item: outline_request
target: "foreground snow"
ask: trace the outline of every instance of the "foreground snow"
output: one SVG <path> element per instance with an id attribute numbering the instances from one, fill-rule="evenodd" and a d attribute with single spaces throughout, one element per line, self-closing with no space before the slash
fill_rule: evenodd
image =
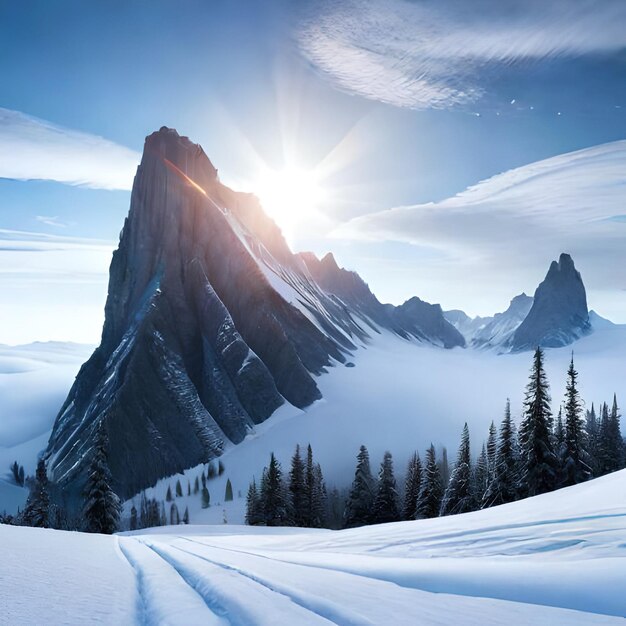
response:
<path id="1" fill-rule="evenodd" d="M 252 528 L 237 526 L 177 526 L 112 537 L 0 526 L 0 538 L 5 566 L 0 577 L 0 605 L 6 623 L 35 624 L 220 624 L 247 625 L 351 624 L 434 624 L 493 625 L 623 624 L 626 610 L 626 470 L 579 486 L 501 507 L 460 516 L 339 531 Z"/>

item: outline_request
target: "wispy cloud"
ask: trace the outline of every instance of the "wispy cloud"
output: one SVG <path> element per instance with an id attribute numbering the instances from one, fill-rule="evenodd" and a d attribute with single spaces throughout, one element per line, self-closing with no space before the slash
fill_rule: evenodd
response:
<path id="1" fill-rule="evenodd" d="M 548 262 L 563 251 L 572 253 L 577 263 L 582 266 L 588 285 L 594 289 L 616 292 L 626 284 L 626 225 L 623 220 L 626 197 L 626 141 L 618 141 L 544 160 L 497 175 L 440 202 L 400 207 L 359 217 L 337 228 L 333 236 L 350 239 L 404 242 L 437 251 L 433 263 L 426 260 L 420 268 L 420 283 L 436 291 L 442 300 L 444 292 L 456 292 L 459 302 L 499 293 L 502 300 L 513 294 L 511 290 L 531 289 L 544 272 Z"/>
<path id="2" fill-rule="evenodd" d="M 69 224 L 61 220 L 60 220 L 58 216 L 48 216 L 36 215 L 35 220 L 45 225 L 51 226 L 57 228 L 67 228 L 68 225 Z"/>
<path id="3" fill-rule="evenodd" d="M 0 108 L 0 178 L 23 180 L 50 180 L 68 184 L 104 189 L 130 189 L 140 157 L 139 153 L 98 136 L 64 128 L 17 111 Z"/>
<path id="4" fill-rule="evenodd" d="M 311 63 L 344 90 L 401 107 L 418 108 L 448 108 L 468 103 L 478 98 L 483 90 L 482 76 L 486 67 L 550 58 L 609 52 L 626 47 L 626 3 L 622 0 L 550 0 L 414 0 L 314 0 L 308 5 L 296 34 L 301 50 Z"/>

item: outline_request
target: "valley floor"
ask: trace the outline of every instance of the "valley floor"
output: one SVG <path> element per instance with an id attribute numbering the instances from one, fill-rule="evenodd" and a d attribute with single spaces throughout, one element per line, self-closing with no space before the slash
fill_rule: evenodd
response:
<path id="1" fill-rule="evenodd" d="M 626 610 L 626 470 L 575 487 L 485 511 L 432 520 L 396 523 L 344 531 L 254 528 L 228 525 L 168 527 L 111 537 L 46 530 L 0 526 L 3 565 L 0 577 L 0 624 L 218 624 L 231 625 L 360 624 L 508 624 L 623 624 Z"/>

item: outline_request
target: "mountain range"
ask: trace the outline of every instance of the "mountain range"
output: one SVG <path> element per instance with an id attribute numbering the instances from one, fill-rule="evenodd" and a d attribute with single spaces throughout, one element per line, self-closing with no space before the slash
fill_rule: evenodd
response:
<path id="1" fill-rule="evenodd" d="M 46 452 L 50 477 L 70 497 L 80 494 L 100 424 L 105 423 L 109 439 L 109 463 L 117 492 L 126 499 L 159 479 L 219 456 L 229 444 L 237 444 L 285 403 L 304 408 L 322 397 L 316 379 L 331 367 L 350 366 L 353 354 L 380 333 L 391 333 L 407 341 L 448 349 L 468 347 L 510 352 L 566 345 L 592 331 L 584 286 L 570 256 L 564 253 L 553 264 L 532 298 L 523 294 L 514 298 L 506 311 L 491 318 L 470 318 L 461 311 L 442 312 L 441 306 L 412 297 L 399 307 L 381 303 L 357 273 L 340 268 L 331 253 L 319 259 L 312 252 L 293 254 L 275 223 L 266 215 L 255 196 L 234 191 L 220 182 L 217 171 L 201 147 L 166 126 L 146 138 L 142 160 L 134 181 L 130 208 L 112 261 L 101 343 L 80 371 L 56 419 Z"/>

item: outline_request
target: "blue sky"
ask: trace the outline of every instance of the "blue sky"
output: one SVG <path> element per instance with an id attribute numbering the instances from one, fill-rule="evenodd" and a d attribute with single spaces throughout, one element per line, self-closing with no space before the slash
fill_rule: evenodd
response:
<path id="1" fill-rule="evenodd" d="M 530 227 L 518 228 L 500 218 L 507 196 L 474 212 L 470 198 L 465 216 L 473 223 L 480 212 L 483 237 L 472 239 L 444 219 L 428 225 L 428 238 L 404 235 L 422 227 L 427 204 L 433 202 L 441 215 L 450 211 L 450 198 L 482 180 L 557 155 L 624 139 L 626 128 L 626 4 L 619 0 L 586 1 L 435 0 L 312 0 L 308 2 L 90 2 L 59 0 L 3 3 L 0 12 L 0 295 L 0 312 L 9 322 L 0 333 L 1 342 L 54 338 L 97 342 L 106 292 L 107 245 L 114 245 L 128 208 L 130 182 L 145 136 L 165 124 L 201 143 L 227 184 L 253 191 L 259 162 L 273 170 L 295 160 L 301 168 L 324 171 L 325 198 L 319 209 L 323 219 L 310 223 L 303 217 L 288 238 L 296 249 L 333 250 L 341 263 L 360 272 L 383 301 L 399 302 L 413 295 L 480 315 L 503 309 L 518 291 L 533 291 L 552 259 L 565 249 L 572 253 L 587 283 L 591 305 L 615 319 L 626 322 L 626 276 L 615 271 L 609 281 L 606 268 L 624 265 L 624 222 L 614 218 L 623 193 L 620 183 L 621 150 L 610 151 L 613 168 L 595 168 L 593 182 L 572 194 L 571 209 L 560 211 L 549 236 L 538 241 L 533 215 L 537 203 L 554 202 L 562 177 L 546 175 L 544 187 L 517 186 L 515 222 Z M 612 190 L 600 214 L 577 202 L 585 192 L 603 198 L 599 188 Z M 89 250 L 88 272 L 75 273 L 69 251 Z M 62 319 L 78 292 L 84 309 L 79 322 Z M 393 226 L 399 206 L 412 206 L 408 228 Z M 51 240 L 70 265 L 50 261 Z M 587 172 L 575 169 L 574 188 Z M 585 226 L 587 220 L 613 228 Z M 40 234 L 50 237 L 42 248 Z M 55 315 L 41 316 L 47 306 Z"/>

